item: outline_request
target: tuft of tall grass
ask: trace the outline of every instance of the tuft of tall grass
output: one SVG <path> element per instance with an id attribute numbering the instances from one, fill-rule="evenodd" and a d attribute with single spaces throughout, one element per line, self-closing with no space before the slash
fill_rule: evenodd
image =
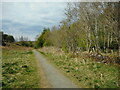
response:
<path id="1" fill-rule="evenodd" d="M 84 57 L 72 58 L 65 54 L 60 54 L 62 55 L 56 53 L 52 53 L 52 51 L 42 50 L 41 48 L 40 53 L 41 53 L 47 57 L 49 61 L 53 63 L 67 75 L 71 78 L 75 80 L 75 81 L 80 84 L 79 85 L 83 86 L 83 88 L 89 87 L 90 88 L 116 88 L 120 87 L 118 85 L 118 74 L 119 76 L 118 70 L 118 66 L 116 66 L 112 64 L 110 64 L 98 63 L 94 61 L 89 58 Z"/>
<path id="2" fill-rule="evenodd" d="M 10 50 L 6 49 L 3 49 L 3 53 L 2 68 L 2 87 L 5 88 L 40 88 L 40 78 L 38 74 L 38 70 L 36 65 L 36 61 L 34 57 L 34 55 L 31 50 L 24 50 L 8 49 Z"/>

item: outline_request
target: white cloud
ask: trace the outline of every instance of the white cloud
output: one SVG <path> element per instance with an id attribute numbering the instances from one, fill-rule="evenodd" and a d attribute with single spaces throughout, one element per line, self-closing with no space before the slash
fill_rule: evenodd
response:
<path id="1" fill-rule="evenodd" d="M 99 1 L 104 2 L 119 2 L 119 0 L 2 0 L 2 2 L 101 2 Z"/>
<path id="2" fill-rule="evenodd" d="M 1 18 L 0 19 L 4 20 L 3 21 L 7 20 L 8 22 L 9 23 L 6 23 L 4 22 L 3 28 L 7 29 L 4 31 L 7 33 L 9 33 L 17 37 L 18 36 L 24 35 L 28 36 L 32 40 L 34 40 L 35 36 L 39 34 L 42 31 L 40 30 L 39 29 L 39 25 L 41 30 L 44 27 L 50 27 L 54 25 L 58 25 L 60 21 L 61 21 L 64 16 L 63 17 L 64 13 L 65 12 L 63 12 L 66 5 L 66 4 L 62 2 L 63 3 L 53 2 L 55 3 L 51 2 L 53 3 L 43 2 L 36 3 L 34 2 L 35 3 L 29 2 L 31 3 L 25 2 L 6 2 L 2 3 L 2 10 L 3 14 L 2 12 L 3 17 Z M 10 20 L 12 22 L 9 22 Z"/>

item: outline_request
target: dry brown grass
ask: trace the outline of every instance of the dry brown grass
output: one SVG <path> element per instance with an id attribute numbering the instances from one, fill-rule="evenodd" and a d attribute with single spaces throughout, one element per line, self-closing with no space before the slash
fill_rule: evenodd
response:
<path id="1" fill-rule="evenodd" d="M 78 58 L 71 58 L 68 54 L 64 53 L 57 48 L 53 47 L 49 47 L 45 48 L 45 47 L 41 49 L 39 49 L 41 53 L 47 57 L 49 61 L 53 63 L 61 70 L 69 76 L 67 77 L 69 77 L 74 80 L 79 84 L 83 86 L 83 88 L 88 88 L 86 87 L 93 88 L 117 88 L 118 86 L 118 67 L 112 64 L 109 64 L 99 63 L 95 61 L 88 57 L 87 58 L 86 52 L 82 53 L 81 51 L 82 55 L 81 53 Z"/>
<path id="2" fill-rule="evenodd" d="M 13 43 L 11 43 L 6 46 L 0 46 L 0 48 L 10 50 L 15 50 L 13 49 L 18 50 L 32 50 L 32 48 L 30 47 L 26 47 L 17 45 Z"/>
<path id="3" fill-rule="evenodd" d="M 3 51 L 2 49 L 3 54 L 2 67 L 2 83 L 3 88 L 39 88 L 41 87 L 40 82 L 40 75 L 38 71 L 39 71 L 39 68 L 37 67 L 37 63 L 33 53 L 31 50 L 33 49 L 31 48 L 23 47 L 15 45 L 9 45 L 11 46 L 2 47 Z"/>

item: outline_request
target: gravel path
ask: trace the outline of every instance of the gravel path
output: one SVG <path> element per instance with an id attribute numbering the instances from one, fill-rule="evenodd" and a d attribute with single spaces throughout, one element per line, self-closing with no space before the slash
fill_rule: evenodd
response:
<path id="1" fill-rule="evenodd" d="M 53 66 L 45 59 L 46 58 L 42 56 L 44 55 L 41 55 L 38 51 L 34 50 L 33 51 L 35 55 L 37 60 L 39 60 L 41 66 L 43 70 L 48 81 L 52 86 L 52 88 L 78 88 L 77 85 L 76 85 L 70 80 L 65 76 L 62 74 Z"/>

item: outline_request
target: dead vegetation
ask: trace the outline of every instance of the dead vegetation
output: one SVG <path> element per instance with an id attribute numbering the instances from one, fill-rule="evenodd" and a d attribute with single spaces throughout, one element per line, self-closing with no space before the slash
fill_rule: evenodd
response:
<path id="1" fill-rule="evenodd" d="M 90 57 L 89 54 L 86 52 L 81 53 L 80 51 L 78 57 L 72 57 L 72 54 L 68 53 L 70 54 L 65 53 L 61 50 L 57 48 L 53 47 L 45 47 L 41 49 L 39 49 L 40 53 L 41 53 L 47 57 L 49 61 L 53 63 L 69 77 L 74 80 L 81 86 L 82 84 L 83 88 L 87 87 L 92 88 L 115 88 L 119 87 L 118 82 L 118 73 L 119 75 L 118 68 L 118 64 L 117 66 L 108 62 L 105 63 L 101 61 L 100 62 L 102 55 L 98 54 L 92 54 Z M 108 60 L 112 57 L 104 56 L 104 60 L 102 61 Z"/>

